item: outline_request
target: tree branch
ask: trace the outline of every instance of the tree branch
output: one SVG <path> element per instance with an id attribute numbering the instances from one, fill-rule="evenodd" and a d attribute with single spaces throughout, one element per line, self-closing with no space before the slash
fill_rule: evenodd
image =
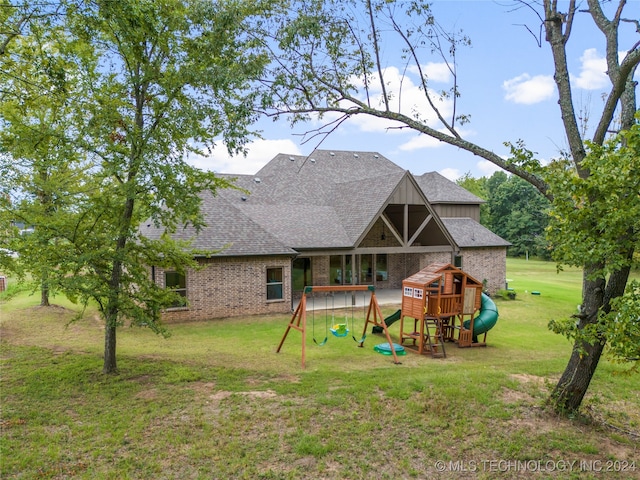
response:
<path id="1" fill-rule="evenodd" d="M 566 16 L 557 11 L 557 0 L 544 0 L 545 16 L 546 39 L 550 44 L 554 61 L 555 71 L 554 77 L 558 90 L 561 115 L 574 165 L 578 173 L 584 179 L 590 173 L 581 166 L 586 154 L 583 141 L 575 114 L 566 54 L 566 43 L 568 38 L 563 30 L 563 23 Z M 572 0 L 570 8 L 575 9 L 575 2 Z M 573 20 L 573 11 L 569 16 Z"/>
<path id="2" fill-rule="evenodd" d="M 298 114 L 321 113 L 341 113 L 347 116 L 362 114 L 399 122 L 407 127 L 436 139 L 442 142 L 462 149 L 491 162 L 503 169 L 520 177 L 529 182 L 549 199 L 548 186 L 540 177 L 528 172 L 505 160 L 500 156 L 493 152 L 461 138 L 448 135 L 410 117 L 400 113 L 377 110 L 370 107 L 363 102 L 351 96 L 346 95 L 343 99 L 355 105 L 348 108 L 335 107 L 315 108 L 302 108 L 279 113 Z"/>
<path id="3" fill-rule="evenodd" d="M 461 138 L 454 127 L 455 113 L 455 106 L 456 100 L 454 96 L 454 110 L 452 122 L 450 125 L 441 114 L 439 110 L 434 103 L 429 93 L 425 75 L 423 72 L 416 50 L 394 19 L 392 17 L 392 22 L 394 29 L 401 37 L 405 43 L 414 61 L 419 73 L 421 83 L 425 97 L 430 106 L 436 114 L 439 120 L 451 134 L 458 138 Z M 451 69 L 447 61 L 447 66 L 451 72 Z M 456 78 L 455 73 L 452 71 L 452 75 Z"/>
<path id="4" fill-rule="evenodd" d="M 604 35 L 606 40 L 606 50 L 607 74 L 612 84 L 612 88 L 607 98 L 602 115 L 593 136 L 594 143 L 602 144 L 608 132 L 621 96 L 627 91 L 627 83 L 633 80 L 633 75 L 640 60 L 640 51 L 637 43 L 627 54 L 623 61 L 619 64 L 618 55 L 619 46 L 618 41 L 618 29 L 624 7 L 627 0 L 620 0 L 613 20 L 607 19 L 598 0 L 588 0 L 589 12 L 598 27 Z M 622 106 L 623 110 L 622 115 L 624 128 L 628 128 L 633 121 L 634 112 L 628 111 L 626 107 L 627 102 L 623 102 Z"/>
<path id="5" fill-rule="evenodd" d="M 372 8 L 370 0 L 367 0 L 367 9 L 369 14 L 369 18 L 371 31 L 371 35 L 373 39 L 373 44 L 376 60 L 376 64 L 378 71 L 379 79 L 385 106 L 385 108 L 388 112 L 390 109 L 389 104 L 389 100 L 384 80 L 380 58 L 379 46 L 378 43 L 378 32 L 376 27 Z"/>

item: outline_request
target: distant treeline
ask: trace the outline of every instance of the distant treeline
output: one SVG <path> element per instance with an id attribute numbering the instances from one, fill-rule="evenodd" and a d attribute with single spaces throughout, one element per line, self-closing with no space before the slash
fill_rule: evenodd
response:
<path id="1" fill-rule="evenodd" d="M 545 232 L 548 222 L 549 201 L 528 182 L 514 175 L 508 175 L 502 171 L 497 171 L 490 177 L 472 178 L 469 173 L 459 179 L 456 183 L 487 202 L 481 206 L 481 216 L 480 220 L 483 225 L 512 244 L 508 251 L 508 256 L 519 257 L 529 256 L 544 259 L 551 259 L 551 247 L 546 239 Z"/>

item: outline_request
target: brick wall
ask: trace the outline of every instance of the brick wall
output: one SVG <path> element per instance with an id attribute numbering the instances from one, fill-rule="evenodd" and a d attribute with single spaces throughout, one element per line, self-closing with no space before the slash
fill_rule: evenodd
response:
<path id="1" fill-rule="evenodd" d="M 312 285 L 318 286 L 323 285 L 331 285 L 329 278 L 330 274 L 330 256 L 315 256 L 311 257 Z"/>
<path id="2" fill-rule="evenodd" d="M 389 265 L 389 275 L 390 279 L 389 286 L 384 288 L 402 288 L 402 281 L 432 263 L 437 262 L 451 263 L 451 254 L 448 252 L 439 252 L 435 253 L 422 253 L 389 255 L 388 259 Z"/>
<path id="3" fill-rule="evenodd" d="M 494 294 L 497 290 L 504 289 L 506 285 L 506 248 L 501 247 L 497 248 L 486 248 L 462 249 L 462 270 L 464 271 L 480 282 L 487 281 L 486 287 L 490 294 Z"/>
<path id="4" fill-rule="evenodd" d="M 465 249 L 461 252 L 463 260 L 461 269 L 480 282 L 486 279 L 488 291 L 492 294 L 498 290 L 505 288 L 506 280 L 506 248 L 487 248 Z M 392 280 L 389 288 L 401 288 L 402 280 L 433 263 L 452 263 L 451 254 L 447 252 L 436 252 L 433 253 L 390 255 L 389 275 Z"/>
<path id="5" fill-rule="evenodd" d="M 170 322 L 201 320 L 246 315 L 278 313 L 289 313 L 291 309 L 291 259 L 287 257 L 221 257 L 199 260 L 203 268 L 196 270 L 189 269 L 186 274 L 186 280 L 188 307 L 183 309 L 170 309 L 163 313 L 163 321 Z M 283 300 L 266 300 L 266 268 L 283 268 Z M 156 268 L 156 282 L 164 286 L 164 270 Z"/>
<path id="6" fill-rule="evenodd" d="M 400 246 L 400 244 L 395 236 L 385 224 L 381 218 L 378 219 L 368 232 L 366 236 L 359 245 L 359 247 L 395 247 Z"/>
<path id="7" fill-rule="evenodd" d="M 291 313 L 291 259 L 287 257 L 223 257 L 201 260 L 202 268 L 198 270 L 189 270 L 186 275 L 187 297 L 189 307 L 182 309 L 170 309 L 163 314 L 163 321 L 170 322 L 211 319 L 245 315 L 254 315 L 278 313 Z M 463 261 L 462 269 L 480 282 L 487 280 L 487 288 L 490 293 L 505 288 L 506 276 L 506 248 L 478 248 L 462 250 Z M 451 263 L 451 255 L 447 252 L 423 254 L 388 254 L 389 281 L 382 288 L 401 288 L 402 280 L 434 262 Z M 283 301 L 266 301 L 266 268 L 279 268 L 283 268 Z M 313 280 L 315 285 L 327 285 L 329 273 L 329 256 L 324 256 L 312 257 Z M 155 281 L 164 287 L 164 271 L 155 267 Z"/>

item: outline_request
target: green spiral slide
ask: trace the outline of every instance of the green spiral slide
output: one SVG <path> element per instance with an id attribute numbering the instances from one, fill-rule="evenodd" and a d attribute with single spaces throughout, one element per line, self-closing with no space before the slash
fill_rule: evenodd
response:
<path id="1" fill-rule="evenodd" d="M 485 333 L 494 327 L 497 322 L 499 316 L 497 307 L 491 298 L 482 292 L 481 299 L 481 306 L 479 315 L 474 318 L 473 341 L 477 342 L 477 336 Z M 464 328 L 469 328 L 470 320 L 466 320 L 464 323 Z"/>

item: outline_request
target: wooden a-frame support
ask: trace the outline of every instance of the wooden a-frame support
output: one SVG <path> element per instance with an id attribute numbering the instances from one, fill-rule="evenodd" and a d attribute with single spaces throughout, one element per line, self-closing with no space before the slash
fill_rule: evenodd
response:
<path id="1" fill-rule="evenodd" d="M 394 360 L 394 364 L 400 364 L 388 330 L 375 295 L 375 286 L 365 285 L 342 285 L 338 286 L 309 286 L 305 287 L 302 297 L 288 325 L 277 349 L 276 352 L 279 353 L 290 330 L 293 329 L 301 332 L 302 340 L 302 368 L 305 368 L 306 346 L 306 316 L 307 294 L 314 292 L 336 292 L 359 291 L 371 291 L 371 297 L 361 338 L 365 338 L 367 328 L 369 324 L 376 326 L 382 327 L 390 347 Z M 358 344 L 359 347 L 363 347 L 364 339 Z"/>

